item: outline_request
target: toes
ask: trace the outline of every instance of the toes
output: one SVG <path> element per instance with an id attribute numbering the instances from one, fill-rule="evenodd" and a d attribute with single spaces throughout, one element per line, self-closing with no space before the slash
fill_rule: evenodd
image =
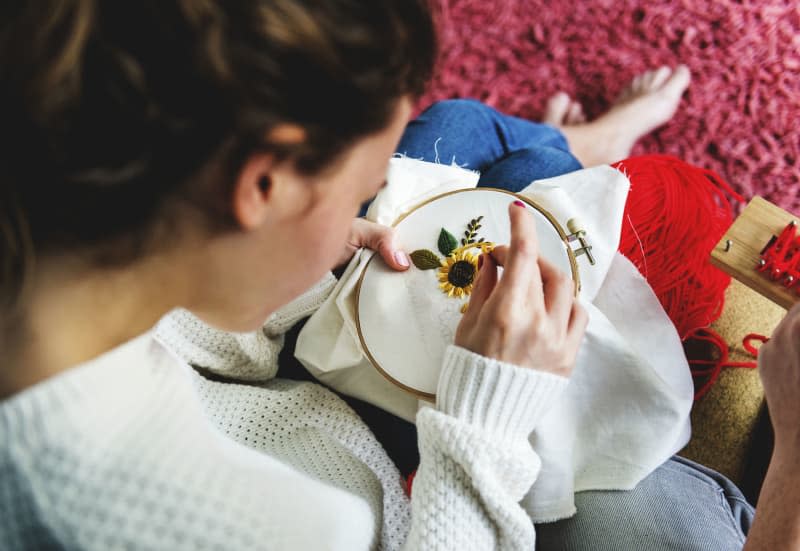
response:
<path id="1" fill-rule="evenodd" d="M 544 116 L 544 122 L 555 125 L 560 125 L 564 124 L 571 102 L 570 98 L 566 93 L 560 92 L 551 97 L 547 103 Z"/>
<path id="2" fill-rule="evenodd" d="M 616 103 L 621 103 L 657 91 L 666 95 L 672 99 L 680 97 L 689 85 L 691 77 L 688 67 L 684 65 L 679 65 L 674 70 L 668 66 L 662 66 L 657 69 L 646 71 L 634 77 L 628 87 L 622 93 Z"/>
<path id="3" fill-rule="evenodd" d="M 570 105 L 566 116 L 565 120 L 567 124 L 580 124 L 586 122 L 586 118 L 581 103 L 573 101 Z"/>
<path id="4" fill-rule="evenodd" d="M 626 101 L 638 93 L 637 90 L 637 80 L 639 77 L 637 76 L 621 91 L 615 102 L 616 103 L 622 103 Z"/>
<path id="5" fill-rule="evenodd" d="M 683 65 L 679 65 L 665 81 L 661 87 L 666 93 L 673 97 L 680 97 L 690 84 L 691 78 L 690 72 L 687 66 Z"/>
<path id="6" fill-rule="evenodd" d="M 651 70 L 646 72 L 638 75 L 633 79 L 631 86 L 632 95 L 640 94 L 644 89 L 649 78 L 650 78 Z"/>
<path id="7" fill-rule="evenodd" d="M 618 102 L 623 102 L 634 97 L 639 95 L 643 92 L 645 85 L 645 80 L 647 77 L 647 73 L 643 73 L 635 76 L 624 90 L 618 99 Z"/>
<path id="8" fill-rule="evenodd" d="M 667 66 L 663 66 L 656 70 L 657 71 L 652 71 L 652 75 L 651 77 L 649 87 L 648 85 L 649 90 L 654 90 L 661 87 L 668 80 L 672 73 L 672 69 Z"/>
<path id="9" fill-rule="evenodd" d="M 640 75 L 640 93 L 645 93 L 652 88 L 652 84 L 655 74 L 655 70 L 648 70 Z"/>

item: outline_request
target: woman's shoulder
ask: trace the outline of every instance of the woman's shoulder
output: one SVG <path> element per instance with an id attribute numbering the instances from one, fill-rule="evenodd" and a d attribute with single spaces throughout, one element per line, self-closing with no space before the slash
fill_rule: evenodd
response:
<path id="1" fill-rule="evenodd" d="M 367 547 L 380 521 L 364 499 L 319 481 L 270 456 L 237 444 L 208 422 L 193 387 L 192 373 L 147 335 L 112 353 L 39 384 L 0 404 L 2 438 L 0 509 L 0 541 L 19 542 L 17 548 L 41 547 L 41 536 L 79 548 L 150 547 L 179 549 L 218 545 L 222 548 L 280 547 L 287 541 L 310 549 L 338 538 L 337 549 Z"/>

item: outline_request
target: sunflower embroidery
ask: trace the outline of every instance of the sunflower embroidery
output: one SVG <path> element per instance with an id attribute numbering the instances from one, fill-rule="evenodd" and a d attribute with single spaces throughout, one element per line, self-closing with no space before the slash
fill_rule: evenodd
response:
<path id="1" fill-rule="evenodd" d="M 437 270 L 437 279 L 439 283 L 439 288 L 449 297 L 462 298 L 470 295 L 477 272 L 479 255 L 493 250 L 494 245 L 483 238 L 477 239 L 477 232 L 481 227 L 482 215 L 469 221 L 460 246 L 458 240 L 443 227 L 440 232 L 437 245 L 444 259 L 440 259 L 436 253 L 427 249 L 419 249 L 410 254 L 411 260 L 418 269 L 425 270 Z M 470 249 L 479 249 L 479 253 L 473 254 Z M 461 308 L 462 313 L 466 311 L 466 303 Z"/>
<path id="2" fill-rule="evenodd" d="M 456 296 L 458 298 L 470 295 L 473 285 L 474 279 L 477 269 L 478 256 L 474 256 L 470 253 L 466 251 L 461 251 L 445 258 L 439 268 L 438 272 L 439 288 L 450 297 Z"/>

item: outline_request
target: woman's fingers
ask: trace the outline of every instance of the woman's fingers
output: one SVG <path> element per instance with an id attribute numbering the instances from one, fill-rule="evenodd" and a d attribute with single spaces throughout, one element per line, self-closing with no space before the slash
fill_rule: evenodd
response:
<path id="1" fill-rule="evenodd" d="M 481 269 L 474 286 L 469 308 L 456 332 L 455 343 L 479 354 L 521 366 L 567 376 L 572 370 L 588 319 L 586 312 L 574 299 L 574 282 L 549 262 L 540 258 L 534 217 L 524 209 L 514 205 L 510 207 L 511 231 L 511 242 L 509 246 L 498 246 L 489 254 L 484 255 Z M 503 276 L 498 281 L 497 266 L 504 266 Z"/>
<path id="2" fill-rule="evenodd" d="M 542 280 L 538 264 L 539 244 L 536 229 L 535 220 L 520 201 L 515 201 L 509 205 L 509 213 L 511 224 L 511 244 L 508 251 L 503 276 L 502 286 L 506 298 L 516 304 L 531 304 L 535 306 L 541 306 L 543 302 Z"/>
<path id="3" fill-rule="evenodd" d="M 571 277 L 564 273 L 553 264 L 540 256 L 537 261 L 542 284 L 542 292 L 545 309 L 556 316 L 565 326 L 570 315 L 570 310 L 575 298 L 575 284 Z M 510 254 L 508 246 L 502 245 L 494 248 L 490 255 L 497 265 L 504 266 Z"/>
<path id="4" fill-rule="evenodd" d="M 580 347 L 588 322 L 588 313 L 576 299 L 571 306 L 567 328 L 562 346 L 564 351 L 567 356 L 564 363 L 570 374 L 574 367 Z"/>
<path id="5" fill-rule="evenodd" d="M 394 247 L 394 229 L 362 218 L 356 218 L 353 222 L 349 244 L 356 248 L 365 247 L 378 252 L 385 262 L 394 270 L 403 271 L 408 269 L 410 264 L 407 254 Z"/>
<path id="6" fill-rule="evenodd" d="M 575 283 L 550 262 L 540 258 L 535 219 L 524 209 L 514 205 L 510 207 L 511 229 L 511 244 L 498 246 L 489 254 L 484 255 L 481 269 L 473 289 L 469 307 L 456 331 L 455 343 L 479 354 L 502 361 L 563 376 L 569 376 L 573 368 L 588 319 L 586 312 L 575 300 Z M 503 266 L 503 277 L 498 279 L 497 266 Z"/>
<path id="7" fill-rule="evenodd" d="M 478 316 L 485 303 L 491 295 L 497 282 L 497 265 L 491 255 L 484 253 L 481 257 L 481 266 L 477 274 L 476 279 L 470 298 L 468 309 L 464 317 L 471 319 Z"/>
<path id="8" fill-rule="evenodd" d="M 509 296 L 512 300 L 519 301 L 524 297 L 525 303 L 545 306 L 546 310 L 556 312 L 560 320 L 566 325 L 574 295 L 574 282 L 551 263 L 539 256 L 539 245 L 534 218 L 524 209 L 513 204 L 509 208 L 512 227 L 511 247 L 503 245 L 495 247 L 491 254 L 496 263 L 505 268 L 503 276 L 504 281 L 503 286 L 508 289 Z"/>
<path id="9" fill-rule="evenodd" d="M 541 257 L 537 260 L 542 280 L 545 308 L 549 314 L 553 317 L 556 322 L 566 329 L 570 318 L 572 306 L 575 302 L 574 283 L 572 279 L 550 262 Z"/>
<path id="10" fill-rule="evenodd" d="M 496 265 L 505 267 L 507 261 L 508 255 L 508 249 L 509 249 L 507 245 L 500 245 L 495 247 L 489 254 L 492 258 L 495 261 Z"/>
<path id="11" fill-rule="evenodd" d="M 575 300 L 571 306 L 569 319 L 567 329 L 567 343 L 570 345 L 578 346 L 585 332 L 589 319 L 586 309 L 580 304 L 578 300 Z"/>

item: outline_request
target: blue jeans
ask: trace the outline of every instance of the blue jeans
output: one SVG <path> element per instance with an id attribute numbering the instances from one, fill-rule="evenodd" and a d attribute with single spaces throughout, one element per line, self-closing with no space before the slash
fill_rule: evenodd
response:
<path id="1" fill-rule="evenodd" d="M 754 510 L 737 487 L 721 474 L 676 455 L 662 465 L 630 491 L 589 491 L 576 493 L 575 499 L 578 512 L 574 517 L 554 523 L 537 525 L 537 549 L 543 551 L 619 551 L 636 550 L 659 551 L 726 551 L 741 550 L 754 516 Z"/>
<path id="2" fill-rule="evenodd" d="M 571 153 L 564 137 L 555 127 L 505 115 L 477 101 L 459 99 L 439 102 L 430 107 L 408 125 L 397 148 L 398 154 L 425 161 L 453 164 L 481 173 L 478 187 L 495 187 L 517 192 L 526 187 L 534 180 L 556 176 L 581 169 L 581 164 Z M 366 213 L 369 202 L 362 207 L 360 217 Z"/>
<path id="3" fill-rule="evenodd" d="M 724 551 L 741 549 L 754 514 L 753 509 L 736 486 L 722 475 L 688 460 L 676 456 L 662 465 L 631 491 L 589 491 L 576 493 L 577 516 L 554 523 L 537 525 L 537 549 L 583 551 L 639 550 Z M 564 136 L 554 127 L 504 115 L 478 102 L 469 100 L 450 100 L 436 103 L 409 124 L 397 149 L 398 153 L 421 160 L 457 165 L 482 172 L 478 185 L 519 191 L 535 180 L 559 175 L 580 169 L 581 165 L 570 152 Z"/>
<path id="4" fill-rule="evenodd" d="M 478 187 L 496 187 L 518 192 L 535 180 L 564 174 L 583 168 L 571 153 L 564 137 L 555 127 L 505 115 L 474 100 L 450 100 L 434 104 L 408 125 L 396 151 L 411 158 L 456 165 L 481 172 Z"/>

